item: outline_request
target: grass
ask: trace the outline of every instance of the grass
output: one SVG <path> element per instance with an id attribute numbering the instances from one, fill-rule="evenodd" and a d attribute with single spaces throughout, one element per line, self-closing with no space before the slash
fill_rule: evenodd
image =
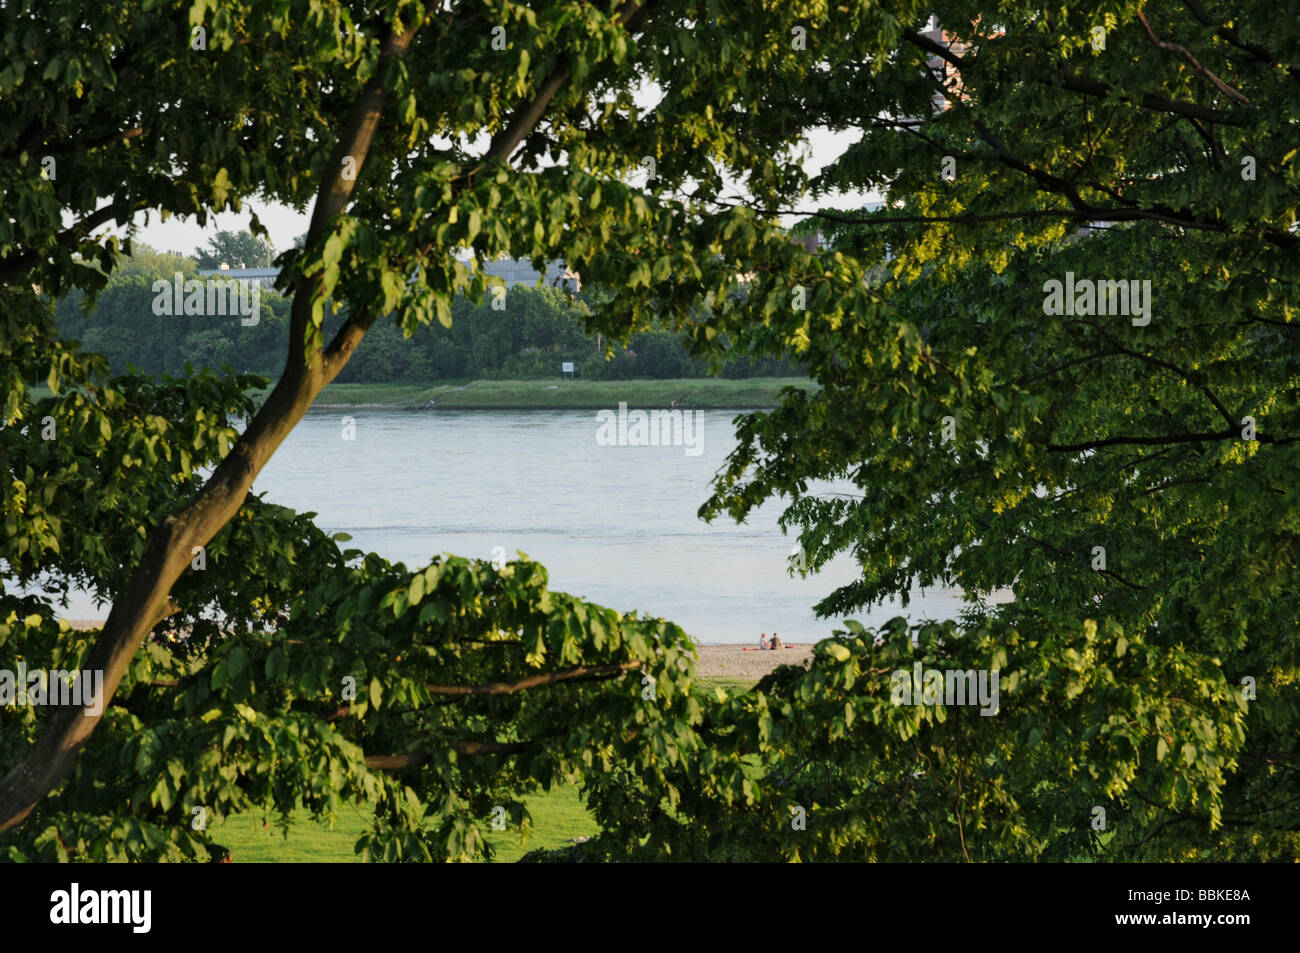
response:
<path id="1" fill-rule="evenodd" d="M 278 817 L 257 812 L 213 822 L 208 829 L 213 841 L 230 849 L 233 863 L 358 863 L 360 859 L 353 846 L 369 825 L 369 815 L 351 806 L 344 806 L 331 824 L 313 820 L 301 811 L 293 817 L 287 838 L 277 825 Z M 532 829 L 524 840 L 519 831 L 492 832 L 488 839 L 496 851 L 494 862 L 513 863 L 532 850 L 563 848 L 581 837 L 594 837 L 600 831 L 580 800 L 576 786 L 563 786 L 525 798 L 532 820 Z M 752 681 L 707 677 L 700 680 L 733 692 L 743 692 L 754 686 Z"/>
<path id="2" fill-rule="evenodd" d="M 363 406 L 401 408 L 425 408 L 433 400 L 437 409 L 615 409 L 622 400 L 632 407 L 645 408 L 666 407 L 674 400 L 687 409 L 738 409 L 776 406 L 781 389 L 788 386 L 812 390 L 817 385 L 805 378 L 771 378 L 725 379 L 685 379 L 613 381 L 561 380 L 496 381 L 481 380 L 458 384 L 444 383 L 431 386 L 387 384 L 332 384 L 325 388 L 315 403 L 315 407 Z"/>
<path id="3" fill-rule="evenodd" d="M 699 679 L 710 686 L 714 686 L 724 689 L 731 695 L 740 694 L 748 691 L 758 683 L 753 680 L 749 680 L 723 676 L 704 676 Z"/>
<path id="4" fill-rule="evenodd" d="M 294 815 L 286 837 L 275 816 L 258 813 L 240 815 L 209 825 L 208 832 L 214 841 L 230 849 L 233 863 L 360 863 L 360 857 L 354 851 L 354 845 L 369 826 L 370 815 L 350 806 L 344 806 L 331 824 L 313 820 L 301 811 Z M 533 828 L 525 840 L 520 831 L 490 832 L 488 839 L 496 851 L 494 862 L 513 863 L 529 852 L 541 848 L 553 849 L 566 846 L 578 838 L 595 836 L 600 831 L 580 800 L 576 786 L 566 786 L 527 798 Z"/>
<path id="5" fill-rule="evenodd" d="M 323 389 L 312 409 L 334 409 L 346 407 L 385 409 L 427 409 L 432 400 L 437 409 L 481 410 L 549 410 L 566 409 L 587 410 L 616 409 L 621 400 L 633 408 L 667 408 L 673 400 L 686 409 L 752 409 L 776 407 L 781 390 L 787 386 L 813 391 L 818 386 L 808 378 L 753 378 L 743 379 L 693 378 L 683 379 L 611 381 L 566 380 L 491 380 L 445 382 L 433 385 L 380 383 L 372 384 L 332 384 Z M 50 396 L 49 388 L 42 384 L 30 388 L 35 401 Z M 269 387 L 253 394 L 260 403 L 269 391 Z"/>

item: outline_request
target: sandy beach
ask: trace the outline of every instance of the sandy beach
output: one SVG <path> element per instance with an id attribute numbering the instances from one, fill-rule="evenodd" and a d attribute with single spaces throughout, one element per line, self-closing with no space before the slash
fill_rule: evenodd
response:
<path id="1" fill-rule="evenodd" d="M 742 645 L 702 645 L 697 647 L 699 655 L 697 670 L 697 675 L 757 681 L 780 665 L 802 664 L 811 658 L 812 646 L 807 644 L 796 644 L 777 651 L 745 651 Z"/>

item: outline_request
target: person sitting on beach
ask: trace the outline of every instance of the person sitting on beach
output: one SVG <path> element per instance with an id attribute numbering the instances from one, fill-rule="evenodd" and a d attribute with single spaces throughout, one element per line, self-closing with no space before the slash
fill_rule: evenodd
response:
<path id="1" fill-rule="evenodd" d="M 764 650 L 769 649 L 769 643 L 766 637 L 766 633 L 761 633 L 760 642 L 760 648 Z"/>
<path id="2" fill-rule="evenodd" d="M 782 643 L 778 635 L 774 633 L 771 641 L 770 648 L 774 650 L 782 648 Z"/>

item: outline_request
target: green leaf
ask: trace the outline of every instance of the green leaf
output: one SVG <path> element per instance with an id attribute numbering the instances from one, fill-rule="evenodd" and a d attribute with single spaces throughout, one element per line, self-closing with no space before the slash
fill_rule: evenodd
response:
<path id="1" fill-rule="evenodd" d="M 334 232 L 327 239 L 322 254 L 322 260 L 326 269 L 333 269 L 337 271 L 336 267 L 340 261 L 345 247 L 343 238 L 338 232 Z"/>
<path id="2" fill-rule="evenodd" d="M 411 581 L 408 590 L 408 600 L 410 605 L 414 606 L 419 604 L 425 595 L 425 578 L 423 574 L 416 574 Z"/>
<path id="3" fill-rule="evenodd" d="M 237 645 L 227 654 L 226 663 L 229 678 L 233 679 L 247 669 L 249 662 L 249 656 L 245 647 L 241 645 Z"/>

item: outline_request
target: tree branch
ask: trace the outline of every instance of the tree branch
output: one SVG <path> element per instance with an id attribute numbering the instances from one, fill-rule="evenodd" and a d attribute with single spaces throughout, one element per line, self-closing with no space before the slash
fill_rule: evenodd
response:
<path id="1" fill-rule="evenodd" d="M 1115 352 L 1171 371 L 1188 383 L 1192 383 L 1192 377 L 1190 372 L 1168 361 L 1127 348 L 1095 322 L 1085 321 L 1082 323 L 1092 328 L 1102 337 L 1110 343 Z M 1213 392 L 1209 389 L 1208 385 L 1193 385 L 1205 396 L 1224 419 L 1231 428 L 1239 427 L 1239 422 Z"/>
<path id="2" fill-rule="evenodd" d="M 432 694 L 445 695 L 488 695 L 511 694 L 537 687 L 575 680 L 604 680 L 641 667 L 641 661 L 636 661 L 590 666 L 579 666 L 554 672 L 540 673 L 511 683 L 499 682 L 468 686 L 444 685 L 426 685 L 427 690 Z"/>
<path id="3" fill-rule="evenodd" d="M 366 768 L 373 770 L 398 770 L 418 766 L 431 760 L 432 755 L 421 752 L 381 755 L 366 755 L 365 760 Z M 472 756 L 491 754 L 517 754 L 528 750 L 528 744 L 523 742 L 463 742 L 450 745 L 449 749 L 461 755 Z"/>
<path id="4" fill-rule="evenodd" d="M 477 695 L 504 695 L 564 682 L 606 680 L 641 667 L 639 659 L 630 662 L 576 667 L 558 671 L 541 673 L 513 682 L 499 682 L 465 686 L 427 684 L 426 689 L 433 695 L 461 697 Z M 319 712 L 317 716 L 327 721 L 334 721 L 348 716 L 351 711 L 351 705 L 340 705 L 334 708 Z"/>
<path id="5" fill-rule="evenodd" d="M 72 246 L 87 237 L 94 229 L 111 221 L 129 220 L 130 214 L 147 207 L 148 203 L 142 199 L 125 206 L 120 198 L 95 211 L 56 235 L 55 244 L 66 246 Z M 48 252 L 31 251 L 10 259 L 0 260 L 0 283 L 9 283 L 17 281 L 22 277 L 22 273 L 31 269 L 48 256 Z"/>
<path id="6" fill-rule="evenodd" d="M 1260 45 L 1246 42 L 1239 35 L 1236 30 L 1217 24 L 1195 0 L 1183 0 L 1184 5 L 1203 26 L 1213 27 L 1216 35 L 1235 47 L 1251 54 L 1258 62 L 1283 65 L 1293 77 L 1296 73 L 1295 68 L 1288 64 L 1281 63 L 1272 52 Z"/>
<path id="7" fill-rule="evenodd" d="M 1179 53 L 1189 62 L 1196 71 L 1211 81 L 1214 86 L 1226 95 L 1238 102 L 1253 108 L 1253 103 L 1243 94 L 1233 88 L 1201 64 L 1187 48 L 1179 44 L 1163 40 L 1158 37 L 1150 25 L 1143 11 L 1139 10 L 1136 15 L 1153 45 L 1163 50 Z"/>
<path id="8" fill-rule="evenodd" d="M 43 153 L 55 155 L 86 151 L 102 146 L 133 139 L 143 135 L 143 127 L 135 126 L 130 128 L 114 132 L 82 142 L 47 145 L 43 146 Z"/>
<path id="9" fill-rule="evenodd" d="M 1239 429 L 1232 429 L 1220 432 L 1145 436 L 1118 436 L 1089 442 L 1074 444 L 1047 444 L 1048 452 L 1076 452 L 1116 445 L 1153 445 L 1219 441 L 1231 439 L 1242 439 Z M 1256 434 L 1256 440 L 1262 443 L 1285 445 L 1296 442 L 1296 437 Z"/>
<path id="10" fill-rule="evenodd" d="M 1074 210 L 1028 210 L 981 214 L 890 216 L 868 216 L 831 212 L 765 208 L 714 198 L 711 203 L 727 207 L 747 207 L 760 214 L 812 218 L 839 223 L 869 226 L 879 225 L 944 223 L 977 224 L 997 221 L 1042 218 L 1060 218 L 1083 222 L 1155 221 L 1187 229 L 1220 232 L 1227 232 L 1227 226 L 1217 222 L 1205 222 L 1181 216 L 1173 210 L 1159 208 L 1110 208 L 1086 205 Z M 1264 227 L 1260 234 L 1277 247 L 1290 248 L 1300 245 L 1300 237 L 1287 232 Z"/>
<path id="11" fill-rule="evenodd" d="M 505 162 L 514 151 L 539 123 L 551 101 L 571 75 L 571 66 L 561 58 L 558 66 L 543 82 L 536 95 L 517 109 L 505 126 L 492 139 L 487 150 L 474 168 L 460 174 L 457 178 L 471 181 L 476 173 L 493 161 Z M 655 0 L 627 0 L 615 15 L 616 22 L 626 26 Z"/>
<path id="12" fill-rule="evenodd" d="M 1168 113 L 1220 124 L 1240 126 L 1246 124 L 1230 113 L 1145 92 L 1135 100 L 1130 96 L 1125 99 L 1148 110 Z M 1058 82 L 1039 78 L 1039 82 L 1104 99 L 1113 89 L 1109 84 L 1096 80 L 1066 73 Z M 964 58 L 952 53 L 948 48 L 912 30 L 904 30 L 901 36 L 911 44 L 947 61 L 960 71 L 969 67 Z"/>

